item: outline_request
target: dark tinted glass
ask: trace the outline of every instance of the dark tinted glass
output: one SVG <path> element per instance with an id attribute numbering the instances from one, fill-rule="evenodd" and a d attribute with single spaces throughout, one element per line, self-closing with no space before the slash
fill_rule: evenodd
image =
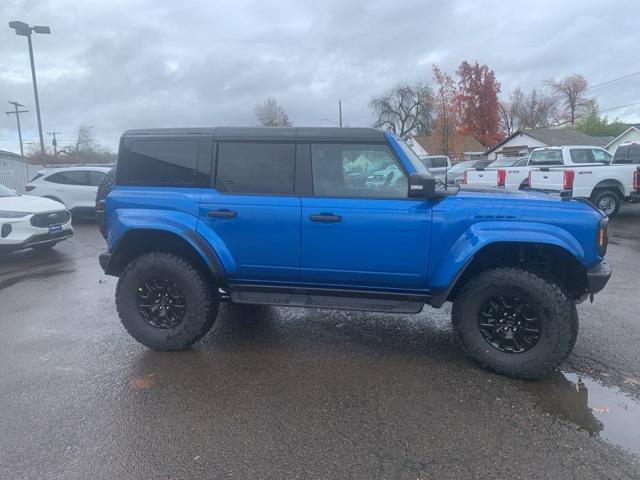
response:
<path id="1" fill-rule="evenodd" d="M 89 182 L 91 186 L 99 186 L 102 182 L 105 176 L 105 173 L 98 171 L 89 171 Z"/>
<path id="2" fill-rule="evenodd" d="M 633 145 L 629 147 L 629 152 L 627 161 L 630 163 L 636 164 L 640 164 L 640 145 Z"/>
<path id="3" fill-rule="evenodd" d="M 45 178 L 46 181 L 59 184 L 74 185 L 89 185 L 88 180 L 87 171 L 67 171 L 65 172 L 61 172 L 55 173 Z"/>
<path id="4" fill-rule="evenodd" d="M 251 194 L 292 195 L 294 191 L 294 177 L 295 145 L 282 143 L 238 142 L 220 142 L 218 148 L 217 172 L 216 174 L 215 187 L 219 192 Z"/>
<path id="5" fill-rule="evenodd" d="M 616 150 L 614 154 L 613 163 L 628 163 L 629 146 L 621 146 L 616 149 Z"/>
<path id="6" fill-rule="evenodd" d="M 121 153 L 125 161 L 119 160 L 118 174 L 120 179 L 129 184 L 191 186 L 195 185 L 197 177 L 196 171 L 198 156 L 198 144 L 197 140 L 167 139 L 150 139 L 148 140 L 133 140 L 129 146 Z"/>

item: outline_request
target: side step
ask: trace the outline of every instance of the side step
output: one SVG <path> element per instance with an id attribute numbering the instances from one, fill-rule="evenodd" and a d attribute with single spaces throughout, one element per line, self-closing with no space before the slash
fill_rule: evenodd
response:
<path id="1" fill-rule="evenodd" d="M 395 313 L 419 313 L 428 299 L 428 296 L 418 295 L 380 294 L 376 293 L 341 290 L 317 290 L 291 289 L 291 292 L 280 288 L 238 287 L 233 287 L 230 293 L 230 298 L 232 302 L 248 304 L 288 306 L 297 307 L 354 310 L 384 312 Z"/>

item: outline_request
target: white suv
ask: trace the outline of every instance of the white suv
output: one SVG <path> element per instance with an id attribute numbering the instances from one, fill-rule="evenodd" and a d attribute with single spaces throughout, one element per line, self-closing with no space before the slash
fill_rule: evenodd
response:
<path id="1" fill-rule="evenodd" d="M 63 203 L 68 210 L 75 214 L 86 214 L 93 215 L 95 211 L 95 201 L 98 187 L 111 167 L 84 166 L 80 167 L 56 168 L 41 171 L 25 186 L 25 190 L 28 194 L 48 198 Z"/>
<path id="2" fill-rule="evenodd" d="M 0 184 L 0 254 L 27 248 L 42 249 L 51 248 L 57 243 L 72 236 L 71 215 L 61 203 L 48 199 L 25 195 L 21 195 Z"/>

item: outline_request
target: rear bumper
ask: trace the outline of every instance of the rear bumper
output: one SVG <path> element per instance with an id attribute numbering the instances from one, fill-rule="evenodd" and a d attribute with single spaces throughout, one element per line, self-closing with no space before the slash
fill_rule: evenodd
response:
<path id="1" fill-rule="evenodd" d="M 609 280 L 612 273 L 612 267 L 604 261 L 592 268 L 587 271 L 587 277 L 589 292 L 593 294 L 600 292 L 605 286 Z"/>

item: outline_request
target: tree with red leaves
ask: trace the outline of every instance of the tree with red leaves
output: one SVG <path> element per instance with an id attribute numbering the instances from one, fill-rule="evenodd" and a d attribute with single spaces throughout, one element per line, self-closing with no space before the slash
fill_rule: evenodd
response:
<path id="1" fill-rule="evenodd" d="M 458 85 L 458 93 L 456 100 L 461 120 L 461 129 L 463 133 L 470 134 L 485 146 L 492 146 L 504 136 L 500 129 L 498 92 L 500 92 L 500 83 L 496 81 L 494 72 L 485 64 L 480 65 L 477 61 L 473 66 L 464 60 L 459 66 L 456 72 L 460 78 Z"/>

